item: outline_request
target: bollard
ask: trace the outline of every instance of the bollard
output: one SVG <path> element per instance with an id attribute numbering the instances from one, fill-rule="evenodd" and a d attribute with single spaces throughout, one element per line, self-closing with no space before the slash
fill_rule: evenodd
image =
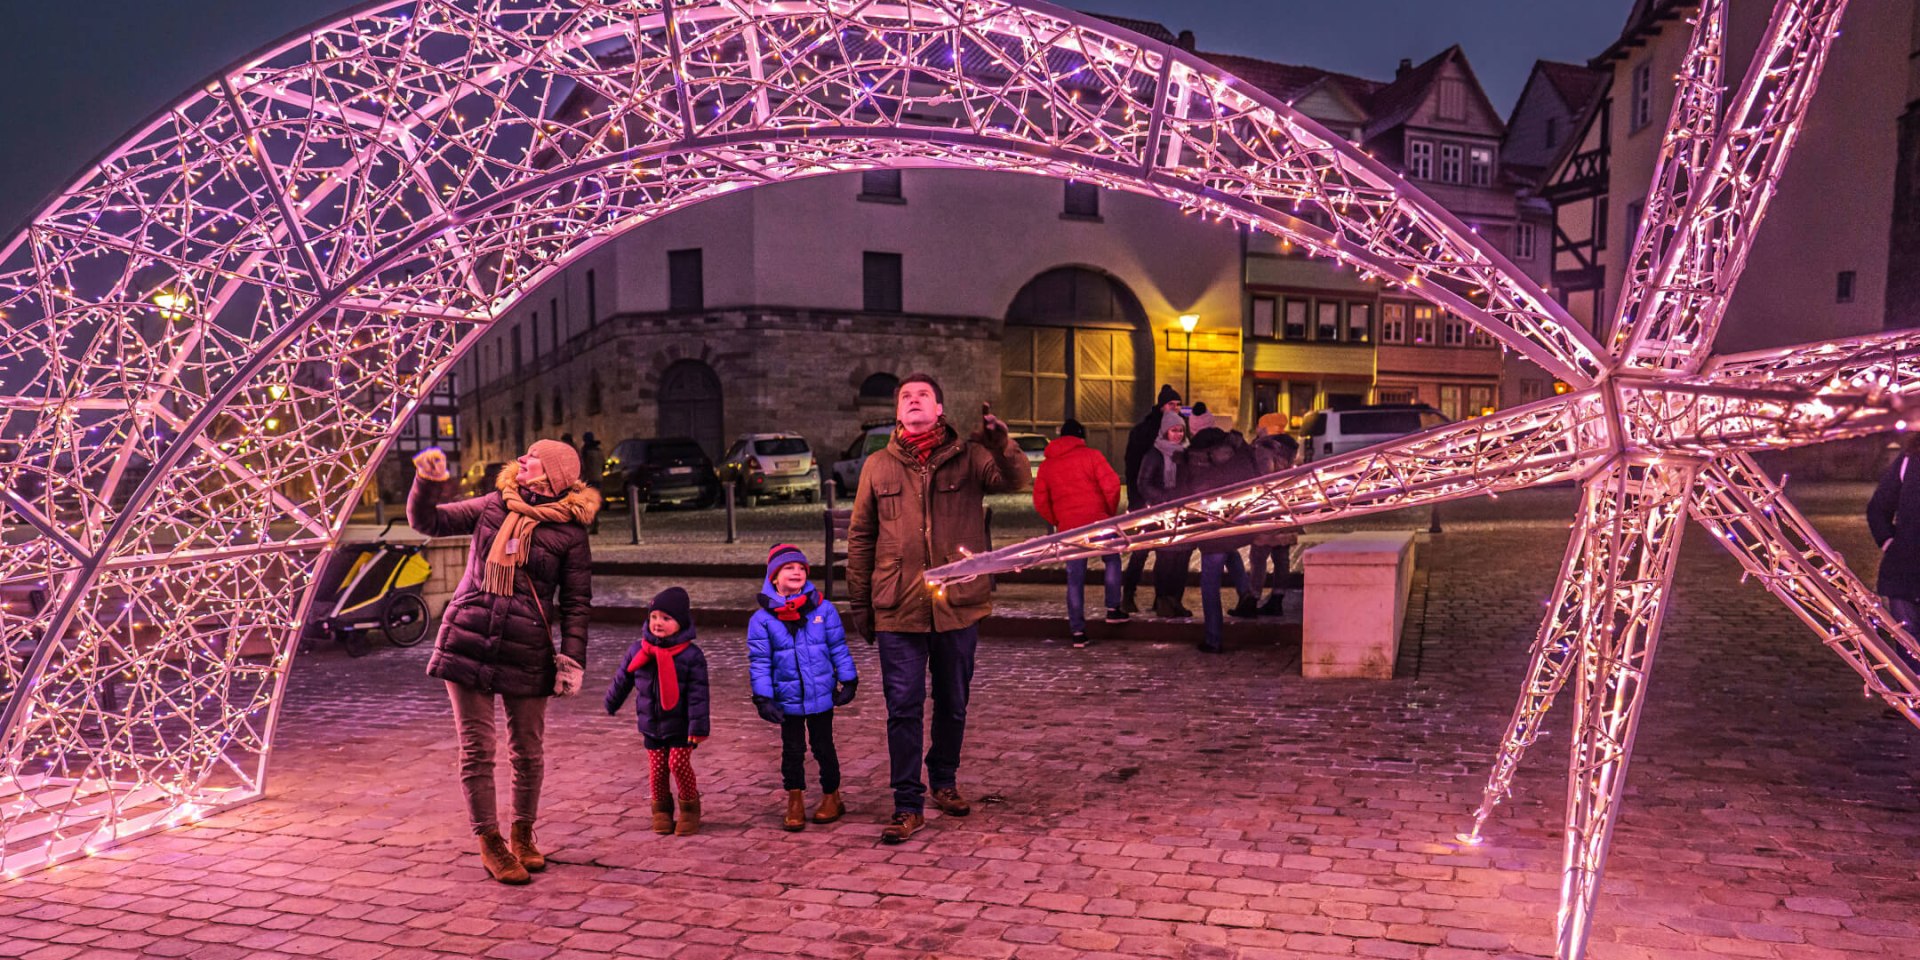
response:
<path id="1" fill-rule="evenodd" d="M 641 521 L 645 505 L 640 495 L 638 487 L 630 485 L 627 488 L 627 495 L 631 526 L 631 544 L 641 544 Z"/>
<path id="2" fill-rule="evenodd" d="M 838 484 L 824 466 L 821 470 L 823 492 L 823 498 L 826 510 L 831 511 L 836 508 L 836 504 Z"/>
<path id="3" fill-rule="evenodd" d="M 384 498 L 377 495 L 374 502 L 374 521 L 375 525 L 384 527 L 386 523 L 386 514 Z"/>
<path id="4" fill-rule="evenodd" d="M 723 491 L 725 504 L 726 526 L 726 543 L 731 544 L 735 543 L 737 539 L 736 514 L 736 486 L 730 483 L 725 485 Z"/>
<path id="5" fill-rule="evenodd" d="M 1429 534 L 1439 534 L 1443 532 L 1441 522 L 1438 511 L 1438 505 L 1437 503 L 1430 508 L 1430 522 L 1428 530 Z"/>

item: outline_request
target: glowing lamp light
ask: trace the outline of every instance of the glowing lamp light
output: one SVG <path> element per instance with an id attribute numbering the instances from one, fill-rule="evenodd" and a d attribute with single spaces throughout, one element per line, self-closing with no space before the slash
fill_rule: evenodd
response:
<path id="1" fill-rule="evenodd" d="M 151 301 L 158 309 L 160 315 L 163 319 L 174 321 L 182 320 L 193 303 L 191 295 L 187 293 L 163 289 L 152 296 Z"/>
<path id="2" fill-rule="evenodd" d="M 1190 334 L 1195 330 L 1199 321 L 1199 314 L 1182 314 L 1178 318 L 1178 322 L 1181 328 L 1185 333 Z"/>

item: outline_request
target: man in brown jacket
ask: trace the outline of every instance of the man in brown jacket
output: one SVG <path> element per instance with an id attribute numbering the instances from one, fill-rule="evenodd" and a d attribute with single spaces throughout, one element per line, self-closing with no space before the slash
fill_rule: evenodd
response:
<path id="1" fill-rule="evenodd" d="M 923 724 L 929 671 L 933 682 L 932 744 L 924 759 L 935 805 L 950 816 L 966 816 L 971 807 L 957 789 L 957 774 L 977 642 L 977 622 L 991 613 L 990 584 L 984 578 L 936 590 L 926 585 L 925 571 L 987 549 L 983 495 L 1019 491 L 1030 484 L 1030 467 L 1002 421 L 988 413 L 972 436 L 962 438 L 944 417 L 943 392 L 931 376 L 916 373 L 904 379 L 896 390 L 896 428 L 890 444 L 870 456 L 862 468 L 848 535 L 849 606 L 855 627 L 871 642 L 877 641 L 888 716 L 888 736 L 895 810 L 881 837 L 887 843 L 901 843 L 922 826 L 926 785 L 921 778 Z"/>

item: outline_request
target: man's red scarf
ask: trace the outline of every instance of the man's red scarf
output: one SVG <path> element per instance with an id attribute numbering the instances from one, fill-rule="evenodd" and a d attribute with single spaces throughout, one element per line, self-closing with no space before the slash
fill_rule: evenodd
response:
<path id="1" fill-rule="evenodd" d="M 943 417 L 935 423 L 933 427 L 919 433 L 909 433 L 902 428 L 896 434 L 896 439 L 900 446 L 918 462 L 922 464 L 929 462 L 932 454 L 947 438 L 947 425 Z"/>
<path id="2" fill-rule="evenodd" d="M 627 669 L 629 673 L 638 673 L 641 667 L 656 661 L 661 704 L 664 709 L 673 710 L 681 698 L 674 657 L 690 645 L 690 641 L 671 646 L 657 646 L 643 642 L 639 651 L 629 663 Z"/>

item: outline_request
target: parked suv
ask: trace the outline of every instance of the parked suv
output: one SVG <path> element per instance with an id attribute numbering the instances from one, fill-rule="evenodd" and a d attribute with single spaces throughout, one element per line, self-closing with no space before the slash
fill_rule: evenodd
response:
<path id="1" fill-rule="evenodd" d="M 763 500 L 771 498 L 791 499 L 802 498 L 811 503 L 818 499 L 818 464 L 806 440 L 796 432 L 742 434 L 727 452 L 717 470 L 719 481 L 736 485 L 739 498 L 746 506 L 758 506 Z"/>
<path id="2" fill-rule="evenodd" d="M 861 470 L 867 457 L 884 448 L 890 440 L 894 425 L 891 419 L 882 421 L 870 421 L 863 425 L 862 431 L 849 445 L 838 460 L 833 465 L 833 480 L 842 499 L 852 497 L 857 490 Z"/>
<path id="3" fill-rule="evenodd" d="M 1425 404 L 1378 404 L 1339 410 L 1316 411 L 1306 416 L 1301 429 L 1301 463 L 1321 460 L 1388 441 L 1398 437 L 1420 432 L 1449 422 L 1440 412 Z"/>
<path id="4" fill-rule="evenodd" d="M 1045 459 L 1045 451 L 1050 441 L 1045 435 L 1032 433 L 1011 433 L 1010 437 L 1026 458 L 1032 471 L 1037 474 L 1039 468 Z"/>
<path id="5" fill-rule="evenodd" d="M 699 509 L 712 506 L 720 498 L 720 485 L 711 460 L 694 440 L 684 437 L 624 439 L 608 455 L 600 484 L 603 497 L 608 503 L 625 503 L 627 486 L 637 486 L 647 505 L 691 504 Z"/>

